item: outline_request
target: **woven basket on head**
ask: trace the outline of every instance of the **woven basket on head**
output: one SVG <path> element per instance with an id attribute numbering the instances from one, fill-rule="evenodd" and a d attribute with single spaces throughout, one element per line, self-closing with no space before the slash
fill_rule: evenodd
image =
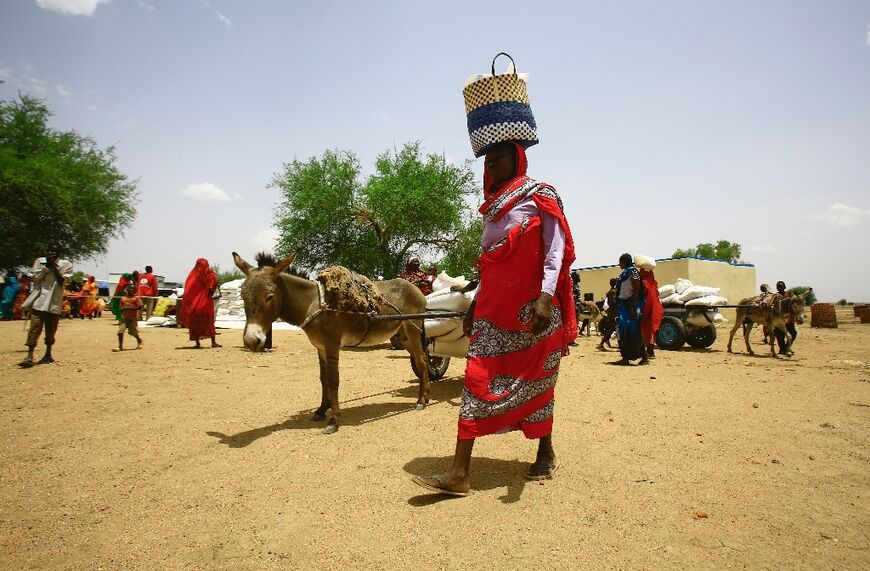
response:
<path id="1" fill-rule="evenodd" d="M 834 305 L 827 303 L 816 303 L 811 306 L 811 327 L 818 328 L 837 328 L 838 324 Z"/>
<path id="2" fill-rule="evenodd" d="M 514 140 L 526 148 L 538 143 L 536 123 L 529 104 L 526 76 L 517 74 L 515 66 L 508 73 L 495 75 L 495 60 L 503 54 L 514 62 L 510 55 L 503 52 L 496 55 L 492 62 L 491 75 L 479 75 L 470 79 L 463 90 L 469 135 L 475 157 L 480 157 L 496 144 L 506 141 Z"/>

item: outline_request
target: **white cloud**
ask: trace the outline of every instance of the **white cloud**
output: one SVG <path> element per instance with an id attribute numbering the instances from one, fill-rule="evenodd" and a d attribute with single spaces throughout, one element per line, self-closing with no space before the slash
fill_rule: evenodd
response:
<path id="1" fill-rule="evenodd" d="M 269 252 L 273 251 L 279 236 L 279 231 L 275 228 L 267 228 L 257 233 L 251 240 L 253 244 L 264 249 Z"/>
<path id="2" fill-rule="evenodd" d="M 386 123 L 390 122 L 391 116 L 385 113 L 373 111 L 370 115 L 373 119 Z"/>
<path id="3" fill-rule="evenodd" d="M 234 27 L 233 22 L 227 17 L 218 10 L 213 7 L 209 0 L 200 0 L 201 4 L 209 9 L 213 11 L 218 20 L 224 25 L 226 29 L 233 29 Z"/>
<path id="4" fill-rule="evenodd" d="M 774 245 L 767 243 L 766 244 L 749 246 L 745 249 L 750 252 L 767 253 L 776 253 L 777 249 Z"/>
<path id="5" fill-rule="evenodd" d="M 79 15 L 92 16 L 99 4 L 108 2 L 108 0 L 35 0 L 38 6 L 46 10 L 75 15 Z"/>
<path id="6" fill-rule="evenodd" d="M 234 26 L 231 20 L 224 15 L 219 11 L 215 9 L 215 13 L 220 22 L 224 24 L 227 29 L 233 29 Z"/>
<path id="7" fill-rule="evenodd" d="M 845 227 L 854 226 L 870 219 L 870 210 L 864 210 L 851 206 L 840 203 L 835 203 L 828 206 L 827 212 L 822 215 L 810 215 L 809 218 L 823 221 L 833 226 Z"/>
<path id="8" fill-rule="evenodd" d="M 227 202 L 232 200 L 229 195 L 211 183 L 204 182 L 202 183 L 192 184 L 181 190 L 180 193 L 193 199 L 208 202 Z"/>
<path id="9" fill-rule="evenodd" d="M 151 4 L 150 3 L 143 0 L 135 0 L 137 1 L 137 5 L 141 8 L 148 11 L 154 11 L 155 7 Z"/>
<path id="10" fill-rule="evenodd" d="M 870 24 L 868 24 L 867 28 L 867 32 L 865 41 L 867 46 L 870 47 Z"/>
<path id="11" fill-rule="evenodd" d="M 66 102 L 70 102 L 72 98 L 72 95 L 63 85 L 59 84 L 54 87 L 56 91 Z"/>

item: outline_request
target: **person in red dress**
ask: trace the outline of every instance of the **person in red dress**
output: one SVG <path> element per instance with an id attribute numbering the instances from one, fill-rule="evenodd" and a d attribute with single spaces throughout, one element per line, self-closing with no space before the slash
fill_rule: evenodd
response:
<path id="1" fill-rule="evenodd" d="M 214 324 L 214 308 L 212 300 L 212 295 L 218 286 L 217 277 L 214 271 L 210 268 L 207 259 L 199 258 L 185 281 L 184 291 L 179 318 L 182 324 L 189 329 L 189 339 L 195 342 L 195 348 L 201 348 L 200 339 L 210 338 L 212 347 L 220 347 L 215 338 L 216 334 Z"/>
<path id="2" fill-rule="evenodd" d="M 652 270 L 641 269 L 640 272 L 642 286 L 645 292 L 645 300 L 641 314 L 641 334 L 645 349 L 645 354 L 639 364 L 647 364 L 649 359 L 655 358 L 654 349 L 656 335 L 661 325 L 663 314 L 663 307 L 659 299 L 658 285 Z"/>
<path id="3" fill-rule="evenodd" d="M 435 276 L 422 270 L 420 260 L 416 257 L 411 257 L 406 264 L 405 270 L 401 273 L 399 277 L 412 283 L 418 287 L 425 296 L 431 293 L 433 288 L 432 286 Z"/>
<path id="4" fill-rule="evenodd" d="M 484 176 L 485 201 L 480 209 L 485 221 L 482 242 L 483 252 L 475 264 L 481 273 L 479 290 L 465 317 L 464 329 L 470 340 L 463 392 L 461 399 L 455 454 L 451 468 L 444 474 L 412 477 L 413 482 L 431 491 L 460 496 L 468 495 L 470 487 L 470 459 L 476 437 L 521 429 L 526 438 L 538 440 L 538 455 L 524 476 L 530 480 L 550 479 L 556 468 L 556 458 L 552 443 L 554 396 L 560 361 L 578 334 L 570 267 L 575 258 L 572 236 L 555 188 L 526 176 L 526 157 L 524 147 L 511 140 L 494 146 L 486 152 Z"/>

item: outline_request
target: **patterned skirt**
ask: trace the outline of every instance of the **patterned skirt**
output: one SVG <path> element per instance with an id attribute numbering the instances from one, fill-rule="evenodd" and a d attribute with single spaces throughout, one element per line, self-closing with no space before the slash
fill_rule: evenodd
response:
<path id="1" fill-rule="evenodd" d="M 532 306 L 540 294 L 543 274 L 543 253 L 539 218 L 534 218 L 528 223 L 514 228 L 498 246 L 482 255 L 478 261 L 481 277 L 481 288 L 477 296 L 459 418 L 458 438 L 465 439 L 513 430 L 522 430 L 526 438 L 539 438 L 551 434 L 554 408 L 554 394 L 560 362 L 563 352 L 563 312 L 555 297 L 552 318 L 544 333 L 534 336 L 530 333 Z"/>

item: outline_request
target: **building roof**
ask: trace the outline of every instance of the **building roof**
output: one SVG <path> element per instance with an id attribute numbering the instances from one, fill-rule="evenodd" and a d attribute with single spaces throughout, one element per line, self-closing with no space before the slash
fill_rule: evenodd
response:
<path id="1" fill-rule="evenodd" d="M 683 256 L 679 257 L 671 257 L 654 260 L 657 263 L 685 259 L 693 259 L 703 261 L 716 262 L 726 264 L 737 267 L 754 267 L 754 264 L 743 262 L 739 262 L 733 263 L 722 260 L 693 256 Z M 612 268 L 619 268 L 618 264 L 608 264 L 610 265 L 588 266 L 589 267 L 572 268 L 572 271 L 594 270 Z"/>

